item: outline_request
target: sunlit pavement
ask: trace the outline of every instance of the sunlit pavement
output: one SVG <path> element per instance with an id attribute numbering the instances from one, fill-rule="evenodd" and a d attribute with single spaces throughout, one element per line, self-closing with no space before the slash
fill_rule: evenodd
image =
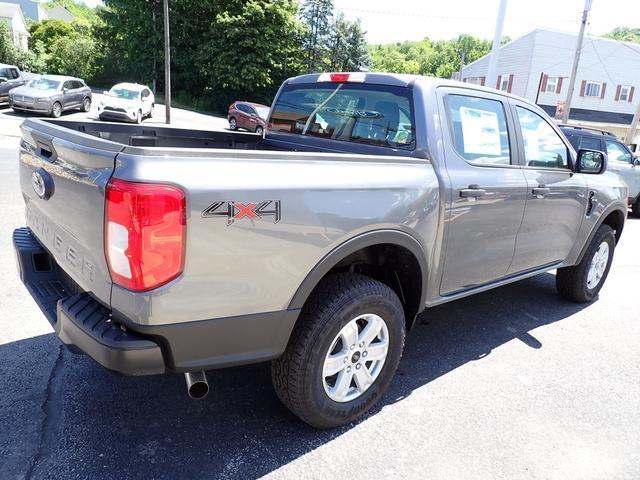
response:
<path id="1" fill-rule="evenodd" d="M 128 378 L 109 373 L 88 358 L 72 354 L 61 347 L 48 324 L 18 280 L 11 243 L 11 230 L 23 224 L 23 206 L 17 180 L 17 138 L 6 135 L 12 121 L 3 113 L 0 124 L 0 194 L 0 426 L 0 478 L 124 479 L 129 478 L 257 478 L 378 479 L 401 478 L 438 479 L 636 479 L 640 468 L 640 311 L 637 291 L 640 278 L 640 219 L 629 218 L 609 278 L 597 301 L 589 306 L 566 303 L 555 294 L 553 274 L 546 274 L 428 311 L 421 316 L 422 324 L 409 334 L 399 373 L 387 394 L 367 418 L 341 429 L 320 432 L 304 425 L 279 404 L 271 387 L 268 364 L 209 372 L 211 395 L 203 401 L 188 400 L 183 379 L 180 375 Z"/>

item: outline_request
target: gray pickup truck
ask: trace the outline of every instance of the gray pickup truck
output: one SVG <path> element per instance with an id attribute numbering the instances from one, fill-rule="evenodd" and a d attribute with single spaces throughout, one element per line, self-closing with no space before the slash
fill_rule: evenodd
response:
<path id="1" fill-rule="evenodd" d="M 205 370 L 271 360 L 273 385 L 282 402 L 305 422 L 321 428 L 345 424 L 365 413 L 387 390 L 400 360 L 406 334 L 424 309 L 555 269 L 559 294 L 573 302 L 593 301 L 605 281 L 627 214 L 627 189 L 617 176 L 606 172 L 606 154 L 595 150 L 576 151 L 542 110 L 523 99 L 490 89 L 430 78 L 372 73 L 303 75 L 284 82 L 273 104 L 265 135 L 56 120 L 25 120 L 20 148 L 20 182 L 26 206 L 26 227 L 15 230 L 14 241 L 22 280 L 66 346 L 90 356 L 106 368 L 128 375 L 184 373 L 191 397 L 202 397 L 208 392 Z"/>

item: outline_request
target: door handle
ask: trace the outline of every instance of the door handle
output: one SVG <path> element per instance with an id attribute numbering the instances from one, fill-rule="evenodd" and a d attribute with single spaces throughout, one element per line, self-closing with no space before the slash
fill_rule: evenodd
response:
<path id="1" fill-rule="evenodd" d="M 542 186 L 540 186 L 532 189 L 532 193 L 533 195 L 539 197 L 537 198 L 541 198 L 550 193 L 550 188 Z"/>
<path id="2" fill-rule="evenodd" d="M 467 198 L 478 198 L 483 196 L 486 194 L 486 190 L 481 188 L 477 185 L 469 185 L 469 187 L 464 189 L 460 189 L 460 197 Z"/>

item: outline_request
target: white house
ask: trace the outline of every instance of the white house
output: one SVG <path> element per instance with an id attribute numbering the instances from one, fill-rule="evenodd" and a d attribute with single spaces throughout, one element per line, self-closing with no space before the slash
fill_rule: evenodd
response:
<path id="1" fill-rule="evenodd" d="M 571 106 L 570 123 L 579 123 L 608 130 L 622 137 L 627 131 L 640 98 L 640 45 L 597 37 L 585 36 Z M 548 30 L 535 30 L 502 46 L 499 53 L 496 84 L 490 86 L 516 94 L 535 102 L 553 117 L 559 102 L 566 100 L 568 86 L 578 35 Z M 485 84 L 490 54 L 466 66 L 462 72 L 461 79 L 465 82 Z M 633 143 L 638 143 L 638 136 Z"/>
<path id="2" fill-rule="evenodd" d="M 46 12 L 43 6 L 39 0 L 5 0 L 4 4 L 5 3 L 10 3 L 14 4 L 19 5 L 25 18 L 33 20 L 39 22 L 46 20 L 48 17 Z"/>
<path id="3" fill-rule="evenodd" d="M 0 3 L 0 21 L 6 22 L 13 37 L 14 44 L 18 47 L 24 50 L 28 50 L 28 43 L 29 33 L 24 16 L 19 5 L 8 3 Z"/>
<path id="4" fill-rule="evenodd" d="M 63 21 L 69 23 L 74 22 L 75 16 L 65 8 L 61 6 L 57 6 L 47 10 L 47 14 L 49 19 L 53 19 Z"/>

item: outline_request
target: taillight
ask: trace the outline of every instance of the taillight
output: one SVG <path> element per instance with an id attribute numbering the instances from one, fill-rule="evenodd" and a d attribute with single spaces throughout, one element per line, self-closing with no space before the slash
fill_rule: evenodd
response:
<path id="1" fill-rule="evenodd" d="M 319 75 L 317 82 L 332 82 L 337 83 L 356 82 L 360 83 L 364 82 L 366 78 L 366 74 L 363 72 L 355 72 L 351 73 L 324 73 Z"/>
<path id="2" fill-rule="evenodd" d="M 106 188 L 105 237 L 105 247 L 109 268 L 113 282 L 127 289 L 135 291 L 144 291 L 156 288 L 172 280 L 183 272 L 186 231 L 186 204 L 184 191 L 173 185 L 131 182 L 112 178 Z"/>

